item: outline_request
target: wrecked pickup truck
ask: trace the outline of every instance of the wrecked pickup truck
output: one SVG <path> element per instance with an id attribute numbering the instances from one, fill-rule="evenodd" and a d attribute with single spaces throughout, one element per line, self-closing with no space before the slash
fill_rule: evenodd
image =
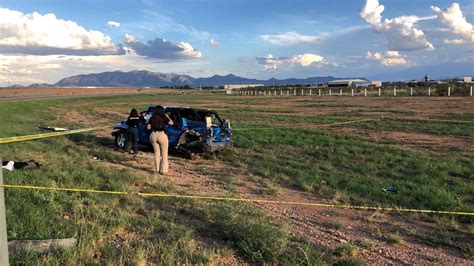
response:
<path id="1" fill-rule="evenodd" d="M 174 125 L 166 125 L 166 132 L 168 136 L 170 149 L 186 155 L 190 157 L 197 153 L 213 153 L 231 147 L 231 140 L 232 132 L 229 121 L 220 118 L 216 112 L 208 109 L 197 109 L 186 107 L 178 107 L 164 106 L 165 113 L 173 120 Z M 113 128 L 116 130 L 111 135 L 115 137 L 115 147 L 125 150 L 130 148 L 131 143 L 129 140 L 127 120 L 123 120 Z M 146 128 L 146 123 L 141 123 L 138 128 L 139 143 L 145 144 L 151 146 L 149 138 L 150 133 Z M 154 111 L 155 105 L 149 107 L 146 111 L 141 112 L 146 121 L 149 121 Z"/>

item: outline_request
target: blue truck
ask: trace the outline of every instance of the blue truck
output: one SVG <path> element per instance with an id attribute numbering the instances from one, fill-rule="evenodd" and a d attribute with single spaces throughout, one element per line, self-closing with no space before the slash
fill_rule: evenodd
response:
<path id="1" fill-rule="evenodd" d="M 197 153 L 214 153 L 231 147 L 231 141 L 232 131 L 228 120 L 220 118 L 216 111 L 205 109 L 198 109 L 187 107 L 164 106 L 164 111 L 173 121 L 175 125 L 166 125 L 166 131 L 169 140 L 170 148 L 178 152 L 191 156 Z M 125 150 L 129 149 L 131 144 L 127 130 L 127 120 L 123 120 L 114 126 L 114 130 L 111 135 L 115 137 L 115 146 L 119 149 Z M 146 128 L 146 123 L 141 123 L 138 129 L 139 143 L 151 146 L 149 138 L 150 133 Z M 145 111 L 141 112 L 146 121 L 150 119 L 155 109 L 156 105 L 152 105 Z"/>

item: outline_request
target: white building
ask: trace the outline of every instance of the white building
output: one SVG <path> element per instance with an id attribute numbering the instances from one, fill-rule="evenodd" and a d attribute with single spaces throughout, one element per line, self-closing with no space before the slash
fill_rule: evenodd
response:
<path id="1" fill-rule="evenodd" d="M 333 88 L 331 87 L 344 88 L 348 88 L 367 87 L 370 83 L 370 82 L 366 80 L 360 79 L 349 79 L 347 80 L 336 80 L 328 82 L 328 87 Z"/>
<path id="2" fill-rule="evenodd" d="M 372 81 L 370 84 L 370 85 L 378 88 L 378 87 L 382 87 L 382 81 Z"/>
<path id="3" fill-rule="evenodd" d="M 224 89 L 226 92 L 226 94 L 235 94 L 235 91 L 238 91 L 243 89 L 259 87 L 264 87 L 264 84 L 226 84 L 225 86 L 224 84 Z"/>
<path id="4" fill-rule="evenodd" d="M 474 83 L 472 81 L 472 77 L 464 77 L 463 81 L 465 82 L 463 83 Z"/>
<path id="5" fill-rule="evenodd" d="M 257 87 L 262 87 L 265 85 L 263 84 L 228 84 L 224 85 L 224 87 L 225 90 L 236 89 L 250 88 Z"/>

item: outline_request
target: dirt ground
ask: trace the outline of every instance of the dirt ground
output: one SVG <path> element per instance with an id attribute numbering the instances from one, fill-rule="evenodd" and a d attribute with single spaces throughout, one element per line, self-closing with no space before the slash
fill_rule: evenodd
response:
<path id="1" fill-rule="evenodd" d="M 166 90 L 147 89 L 137 88 L 0 88 L 0 99 L 17 98 L 44 97 L 54 97 L 77 96 L 104 95 L 125 94 L 151 93 L 151 92 L 155 93 L 159 92 L 162 93 L 166 93 Z"/>
<path id="2" fill-rule="evenodd" d="M 473 265 L 474 261 L 466 258 L 458 249 L 448 246 L 435 246 L 428 244 L 422 236 L 429 236 L 437 232 L 436 224 L 413 218 L 407 214 L 387 213 L 347 209 L 333 209 L 317 207 L 291 206 L 268 204 L 255 204 L 279 220 L 289 223 L 291 235 L 307 238 L 317 247 L 333 248 L 337 244 L 352 242 L 365 247 L 359 249 L 359 256 L 371 265 L 390 264 L 431 264 L 454 265 Z M 378 108 L 392 111 L 371 112 L 366 115 L 371 118 L 428 119 L 446 120 L 449 115 L 472 115 L 474 100 L 468 97 L 458 98 L 428 98 L 409 99 L 403 98 L 386 100 L 378 98 L 353 97 L 314 98 L 304 97 L 279 99 L 275 96 L 275 100 L 261 105 L 244 105 L 236 103 L 225 104 L 226 108 L 248 108 L 291 109 L 297 107 L 303 107 L 298 115 L 307 116 L 327 115 L 341 112 L 341 106 L 347 105 L 349 109 L 344 108 L 344 112 L 360 111 L 369 108 Z M 156 177 L 175 183 L 183 193 L 213 196 L 229 196 L 228 186 L 211 173 L 228 172 L 239 172 L 219 161 L 200 159 L 192 161 L 172 156 L 170 164 L 170 176 Z M 421 150 L 425 147 L 436 147 L 442 150 L 454 147 L 459 149 L 465 154 L 472 154 L 474 145 L 473 139 L 453 136 L 441 136 L 425 133 L 413 133 L 393 131 L 371 131 L 346 125 L 326 129 L 337 134 L 362 135 L 377 143 L 382 143 L 388 139 L 397 141 L 397 146 Z M 278 187 L 276 195 L 262 195 L 263 185 L 256 181 L 250 176 L 236 174 L 233 178 L 234 193 L 242 198 L 263 198 L 277 200 L 300 202 L 327 202 L 331 200 L 322 196 L 290 188 Z M 150 172 L 153 158 L 153 153 L 149 149 L 119 165 L 103 162 L 104 166 L 121 168 L 128 167 L 144 174 Z M 193 106 L 219 109 L 223 102 L 211 101 Z M 452 233 L 461 241 L 473 241 L 472 234 Z M 96 110 L 100 112 L 119 116 L 124 112 L 113 110 Z M 330 226 L 337 221 L 345 225 L 344 229 L 335 229 Z M 389 243 L 386 238 L 391 235 L 396 235 L 400 238 L 394 243 Z M 99 136 L 110 137 L 110 132 L 94 132 Z M 321 108 L 304 108 L 319 103 Z M 74 113 L 73 117 L 85 116 Z M 410 113 L 404 113 L 408 109 Z"/>

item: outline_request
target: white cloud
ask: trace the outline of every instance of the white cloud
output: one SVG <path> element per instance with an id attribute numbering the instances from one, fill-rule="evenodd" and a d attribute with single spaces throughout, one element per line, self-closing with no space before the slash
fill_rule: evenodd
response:
<path id="1" fill-rule="evenodd" d="M 471 42 L 464 39 L 445 39 L 444 38 L 443 43 L 448 44 L 452 44 L 457 45 L 470 43 Z"/>
<path id="2" fill-rule="evenodd" d="M 300 64 L 302 66 L 306 67 L 311 65 L 314 63 L 318 63 L 323 61 L 323 57 L 322 56 L 308 53 L 304 54 L 298 55 L 292 57 L 290 61 L 296 64 Z"/>
<path id="3" fill-rule="evenodd" d="M 271 53 L 264 57 L 257 57 L 257 63 L 263 66 L 265 70 L 276 70 L 279 65 L 298 65 L 306 67 L 316 64 L 325 64 L 323 57 L 319 55 L 308 53 L 304 53 L 306 54 L 297 55 L 290 57 L 274 57 Z"/>
<path id="4" fill-rule="evenodd" d="M 414 16 L 402 16 L 391 19 L 387 19 L 383 20 L 382 15 L 384 10 L 384 6 L 380 4 L 378 0 L 367 0 L 365 5 L 360 12 L 360 16 L 368 23 L 370 24 L 375 31 L 384 35 L 388 42 L 388 49 L 393 50 L 409 51 L 418 50 L 433 50 L 434 48 L 432 44 L 427 40 L 423 31 L 414 27 L 415 23 L 421 20 L 428 19 L 426 18 L 421 18 Z"/>
<path id="5" fill-rule="evenodd" d="M 286 59 L 287 61 L 287 58 L 281 58 L 275 57 L 271 54 L 266 55 L 268 56 L 262 57 L 257 57 L 257 63 L 263 66 L 265 70 L 276 70 L 278 67 L 278 65 L 283 64 Z"/>
<path id="6" fill-rule="evenodd" d="M 383 54 L 379 52 L 371 53 L 369 50 L 366 55 L 366 59 L 369 60 L 377 61 L 386 66 L 391 66 L 404 65 L 408 64 L 404 56 L 403 56 L 397 51 L 389 50 L 384 53 Z"/>
<path id="7" fill-rule="evenodd" d="M 125 53 L 121 46 L 113 44 L 110 37 L 98 31 L 91 30 L 87 30 L 73 21 L 57 19 L 55 15 L 50 13 L 43 15 L 36 12 L 30 14 L 26 14 L 5 8 L 0 8 L 0 53 L 12 53 L 42 55 L 57 54 L 80 55 L 100 55 L 123 54 Z"/>
<path id="8" fill-rule="evenodd" d="M 292 45 L 308 43 L 314 43 L 321 40 L 321 37 L 317 36 L 309 35 L 302 35 L 296 32 L 286 32 L 286 33 L 274 35 L 260 35 L 260 38 L 267 42 L 277 45 Z"/>
<path id="9" fill-rule="evenodd" d="M 450 40 L 445 38 L 444 43 L 451 44 L 461 44 L 465 43 L 474 42 L 473 25 L 466 20 L 460 7 L 459 3 L 453 3 L 451 6 L 444 10 L 440 8 L 435 6 L 430 7 L 437 16 L 438 21 L 444 25 L 446 25 L 453 34 L 461 38 L 461 39 L 458 38 Z"/>
<path id="10" fill-rule="evenodd" d="M 378 52 L 372 53 L 368 51 L 366 57 L 367 60 L 381 60 L 382 58 L 382 54 Z"/>
<path id="11" fill-rule="evenodd" d="M 167 60 L 193 59 L 202 57 L 202 53 L 196 50 L 188 43 L 182 41 L 176 44 L 157 37 L 154 41 L 149 41 L 145 44 L 137 40 L 135 36 L 127 34 L 125 36 L 125 43 L 127 47 L 133 50 L 136 54 L 152 58 Z"/>
<path id="12" fill-rule="evenodd" d="M 219 44 L 215 39 L 211 38 L 210 40 L 210 44 L 212 48 L 218 48 L 219 46 Z"/>
<path id="13" fill-rule="evenodd" d="M 108 27 L 112 28 L 116 28 L 120 27 L 121 24 L 119 22 L 115 21 L 108 21 L 107 24 Z"/>

